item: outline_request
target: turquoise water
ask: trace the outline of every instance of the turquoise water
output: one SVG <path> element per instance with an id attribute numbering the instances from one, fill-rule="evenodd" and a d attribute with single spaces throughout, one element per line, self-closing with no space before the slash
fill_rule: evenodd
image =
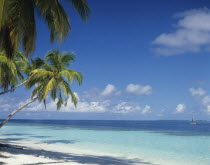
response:
<path id="1" fill-rule="evenodd" d="M 4 140 L 10 142 L 14 141 L 18 142 L 22 141 L 27 142 L 57 146 L 61 147 L 64 151 L 84 153 L 107 155 L 113 155 L 114 157 L 135 158 L 154 164 L 171 165 L 210 165 L 210 135 L 209 133 L 210 123 L 206 122 L 194 126 L 190 125 L 188 121 L 173 121 L 173 123 L 166 121 L 155 122 L 151 121 L 136 123 L 126 123 L 126 121 L 121 121 L 116 124 L 113 120 L 112 123 L 104 121 L 105 123 L 95 121 L 95 123 L 85 123 L 77 121 L 73 124 L 68 122 L 60 123 L 51 121 L 47 123 L 38 121 L 35 123 L 31 123 L 30 121 L 24 122 L 13 122 L 4 127 L 0 131 L 1 137 L 8 137 Z"/>

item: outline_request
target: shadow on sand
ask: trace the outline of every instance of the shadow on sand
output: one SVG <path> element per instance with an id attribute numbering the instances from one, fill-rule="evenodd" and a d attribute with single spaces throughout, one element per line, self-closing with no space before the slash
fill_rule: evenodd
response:
<path id="1" fill-rule="evenodd" d="M 42 150 L 38 149 L 28 148 L 23 146 L 11 145 L 2 144 L 1 146 L 0 144 L 0 152 L 4 152 L 15 155 L 18 154 L 30 155 L 38 157 L 44 157 L 52 159 L 56 160 L 55 161 L 44 163 L 43 162 L 30 164 L 23 164 L 26 165 L 32 165 L 51 164 L 57 164 L 62 163 L 60 164 L 66 163 L 64 164 L 69 164 L 73 162 L 76 163 L 87 164 L 106 165 L 156 165 L 149 162 L 145 162 L 140 159 L 128 159 L 115 157 L 107 156 L 86 155 L 79 155 L 70 153 L 66 153 L 51 151 Z M 5 164 L 2 162 L 0 162 L 0 164 Z"/>
<path id="2" fill-rule="evenodd" d="M 31 135 L 33 134 L 29 134 L 15 133 L 12 133 L 8 134 L 1 134 L 4 136 L 22 136 Z"/>
<path id="3" fill-rule="evenodd" d="M 52 144 L 59 143 L 68 144 L 72 144 L 78 142 L 74 140 L 47 140 L 45 141 L 41 141 L 41 143 Z"/>
<path id="4" fill-rule="evenodd" d="M 30 137 L 43 139 L 44 138 L 48 138 L 52 136 L 30 136 Z"/>

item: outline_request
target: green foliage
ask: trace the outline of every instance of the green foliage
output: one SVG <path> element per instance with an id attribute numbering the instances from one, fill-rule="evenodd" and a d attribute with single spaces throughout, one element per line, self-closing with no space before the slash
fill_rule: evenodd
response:
<path id="1" fill-rule="evenodd" d="M 88 18 L 90 13 L 90 9 L 86 0 L 67 0 L 65 1 L 71 2 L 74 7 L 77 11 L 83 20 L 86 21 Z"/>
<path id="2" fill-rule="evenodd" d="M 46 102 L 44 101 L 47 99 L 48 93 L 54 101 L 57 100 L 57 109 L 60 109 L 62 105 L 67 105 L 67 102 L 69 98 L 69 96 L 76 107 L 76 105 L 78 100 L 74 93 L 71 89 L 70 86 L 73 81 L 77 81 L 79 85 L 82 83 L 82 75 L 80 72 L 76 72 L 72 69 L 69 69 L 71 62 L 75 60 L 74 55 L 71 53 L 61 53 L 56 50 L 54 50 L 47 53 L 46 58 L 45 64 L 40 67 L 39 69 L 36 69 L 31 72 L 27 82 L 26 85 L 27 88 L 31 88 L 31 87 L 35 86 L 34 91 L 33 89 L 31 98 L 33 98 L 38 95 L 38 100 Z"/>
<path id="3" fill-rule="evenodd" d="M 62 41 L 68 34 L 71 28 L 70 25 L 69 18 L 60 1 L 58 0 L 0 0 L 0 51 L 4 50 L 9 58 L 11 58 L 16 49 L 17 51 L 20 46 L 22 46 L 24 51 L 28 54 L 33 52 L 35 48 L 36 34 L 36 29 L 35 12 L 39 13 L 40 17 L 46 22 L 50 31 L 50 38 L 51 42 L 58 41 Z M 71 2 L 73 6 L 79 14 L 84 21 L 89 17 L 90 11 L 86 0 L 66 0 L 67 2 Z"/>
<path id="4" fill-rule="evenodd" d="M 42 59 L 37 57 L 37 58 L 34 59 L 30 58 L 29 57 L 29 62 L 28 60 L 27 64 L 23 69 L 24 73 L 29 76 L 31 72 L 32 71 L 41 67 L 45 64 L 45 61 Z"/>
<path id="5" fill-rule="evenodd" d="M 24 69 L 27 65 L 27 60 L 22 52 L 15 52 L 12 58 L 8 58 L 5 52 L 3 51 L 4 52 L 0 52 L 0 87 L 6 90 L 10 87 L 12 88 L 17 85 L 19 81 L 23 81 L 24 80 L 24 76 L 23 75 Z"/>

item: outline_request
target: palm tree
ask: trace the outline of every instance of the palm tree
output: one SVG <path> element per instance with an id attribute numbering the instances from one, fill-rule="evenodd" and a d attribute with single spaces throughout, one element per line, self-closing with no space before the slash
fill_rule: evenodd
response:
<path id="1" fill-rule="evenodd" d="M 38 57 L 34 59 L 30 58 L 29 59 L 28 63 L 27 64 L 23 69 L 23 71 L 28 77 L 32 71 L 36 69 L 41 68 L 45 63 L 46 62 L 42 59 Z"/>
<path id="2" fill-rule="evenodd" d="M 1 52 L 0 53 L 0 87 L 4 89 L 4 92 L 0 93 L 0 95 L 5 93 L 8 89 L 10 87 L 9 91 L 13 91 L 18 83 L 19 81 L 23 81 L 24 79 L 23 72 L 22 72 L 24 67 L 25 68 L 27 64 L 28 61 L 27 60 L 25 57 L 24 53 L 20 52 L 15 52 L 13 56 L 10 58 L 9 59 L 4 51 L 3 51 Z"/>
<path id="3" fill-rule="evenodd" d="M 1 52 L 0 55 L 0 79 L 1 87 L 5 90 L 2 92 L 0 92 L 0 95 L 7 94 L 5 93 L 12 92 L 17 88 L 23 85 L 27 82 L 27 79 L 24 79 L 23 74 L 29 76 L 30 72 L 41 67 L 43 64 L 44 66 L 44 62 L 43 60 L 39 58 L 31 59 L 27 60 L 24 53 L 20 52 L 16 52 L 14 56 L 12 58 L 8 58 L 5 53 L 6 52 Z M 20 84 L 16 84 L 19 82 L 21 82 Z M 8 89 L 10 85 L 10 87 L 12 88 Z"/>
<path id="4" fill-rule="evenodd" d="M 69 98 L 69 96 L 76 107 L 78 99 L 77 98 L 73 91 L 72 91 L 70 86 L 74 80 L 78 82 L 80 86 L 82 82 L 82 75 L 80 72 L 76 72 L 72 69 L 69 69 L 71 62 L 75 60 L 74 55 L 71 53 L 61 53 L 56 50 L 54 50 L 49 52 L 46 56 L 46 62 L 40 69 L 36 69 L 31 72 L 26 84 L 26 88 L 31 88 L 35 86 L 35 87 L 32 92 L 31 100 L 22 106 L 15 110 L 0 124 L 0 128 L 14 115 L 26 106 L 33 102 L 37 100 L 41 102 L 42 101 L 46 102 L 45 101 L 49 93 L 53 101 L 57 101 L 57 109 L 60 109 L 62 105 L 66 106 Z"/>
<path id="5" fill-rule="evenodd" d="M 5 50 L 8 57 L 12 56 L 14 51 L 18 49 L 22 44 L 22 46 L 27 55 L 28 54 L 33 52 L 35 48 L 36 34 L 36 28 L 35 13 L 39 13 L 38 14 L 42 20 L 43 19 L 47 24 L 50 31 L 50 38 L 51 42 L 55 41 L 62 41 L 68 34 L 71 27 L 70 26 L 69 18 L 60 0 L 0 0 L 0 50 Z M 70 3 L 71 3 L 76 10 L 84 21 L 88 19 L 90 12 L 87 1 L 85 0 L 65 0 Z"/>

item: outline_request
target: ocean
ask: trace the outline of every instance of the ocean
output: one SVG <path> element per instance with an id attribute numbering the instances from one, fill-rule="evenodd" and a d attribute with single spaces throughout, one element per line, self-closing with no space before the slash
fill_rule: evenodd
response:
<path id="1" fill-rule="evenodd" d="M 11 120 L 9 123 L 0 129 L 0 142 L 26 142 L 33 143 L 37 145 L 41 145 L 43 144 L 59 148 L 64 151 L 93 155 L 106 155 L 110 157 L 117 158 L 117 157 L 129 160 L 134 160 L 138 159 L 145 163 L 157 165 L 210 165 L 210 122 L 204 121 L 197 121 L 197 125 L 191 125 L 189 121 L 134 121 L 82 120 Z"/>

